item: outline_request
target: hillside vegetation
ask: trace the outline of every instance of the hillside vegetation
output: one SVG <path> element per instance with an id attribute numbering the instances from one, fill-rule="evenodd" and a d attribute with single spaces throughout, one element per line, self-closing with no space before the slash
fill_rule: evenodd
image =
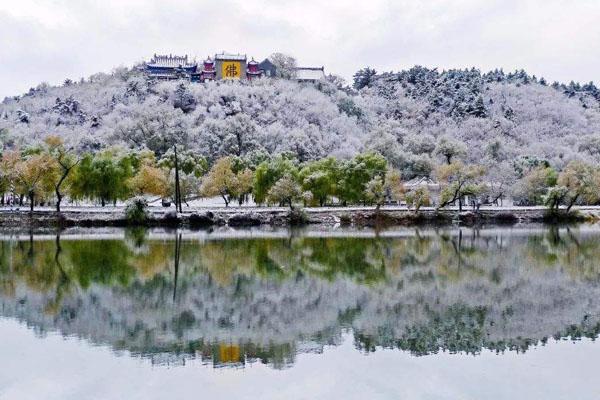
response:
<path id="1" fill-rule="evenodd" d="M 136 69 L 119 68 L 111 74 L 99 73 L 79 82 L 66 81 L 61 87 L 42 84 L 23 95 L 5 99 L 0 105 L 0 129 L 4 152 L 39 146 L 48 137 L 60 137 L 68 148 L 80 154 L 93 153 L 116 147 L 127 150 L 151 150 L 158 159 L 165 158 L 175 141 L 184 150 L 204 159 L 208 168 L 221 158 L 231 156 L 243 160 L 252 171 L 261 162 L 279 154 L 300 164 L 330 156 L 344 161 L 364 152 L 380 153 L 405 181 L 417 177 L 438 176 L 437 165 L 458 162 L 481 165 L 487 182 L 501 182 L 511 187 L 533 168 L 548 167 L 560 172 L 573 160 L 596 166 L 600 161 L 600 91 L 592 84 L 552 84 L 520 71 L 508 74 L 498 71 L 482 74 L 476 69 L 439 71 L 416 66 L 408 71 L 379 74 L 368 68 L 356 72 L 353 87 L 346 86 L 340 78 L 333 76 L 318 84 L 300 84 L 286 79 L 263 79 L 253 82 L 216 82 L 197 84 L 180 81 L 152 82 Z"/>

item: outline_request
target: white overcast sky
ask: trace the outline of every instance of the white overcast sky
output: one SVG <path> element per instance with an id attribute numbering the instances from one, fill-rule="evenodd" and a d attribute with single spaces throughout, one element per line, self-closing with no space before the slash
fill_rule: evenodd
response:
<path id="1" fill-rule="evenodd" d="M 348 79 L 357 69 L 369 65 L 380 71 L 397 70 L 417 65 L 442 68 L 476 67 L 485 71 L 502 66 L 506 71 L 521 68 L 550 80 L 587 82 L 600 80 L 600 0 L 360 0 L 64 0 L 0 0 L 0 98 L 21 93 L 41 82 L 60 83 L 66 78 L 76 79 L 102 71 L 108 72 L 120 65 L 128 66 L 148 58 L 154 53 L 188 54 L 201 58 L 223 50 L 244 53 L 261 60 L 276 50 L 296 56 L 301 65 L 325 65 L 326 72 L 337 73 Z"/>

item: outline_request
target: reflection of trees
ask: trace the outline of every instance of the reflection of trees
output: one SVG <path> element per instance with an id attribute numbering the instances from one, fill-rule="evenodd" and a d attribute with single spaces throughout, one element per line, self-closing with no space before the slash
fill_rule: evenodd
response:
<path id="1" fill-rule="evenodd" d="M 380 331 L 375 338 L 359 333 L 355 334 L 355 343 L 357 348 L 366 351 L 375 351 L 375 346 L 394 347 L 410 351 L 414 354 L 419 355 L 434 353 L 440 351 L 478 353 L 486 344 L 485 330 L 486 314 L 486 309 L 482 307 L 469 308 L 463 305 L 452 305 L 441 312 L 435 312 L 431 310 L 427 312 L 429 320 L 427 324 L 408 326 L 401 336 L 392 335 L 384 329 Z"/>
<path id="2" fill-rule="evenodd" d="M 0 242 L 0 296 L 6 315 L 23 315 L 31 324 L 46 324 L 69 334 L 75 334 L 159 360 L 163 357 L 200 357 L 219 365 L 240 365 L 257 360 L 279 368 L 291 364 L 297 351 L 320 351 L 325 344 L 338 342 L 341 329 L 352 328 L 357 348 L 370 352 L 379 346 L 402 349 L 420 355 L 444 351 L 478 353 L 482 348 L 525 351 L 528 347 L 553 336 L 594 337 L 598 335 L 600 314 L 593 301 L 600 293 L 596 271 L 600 245 L 595 244 L 597 236 L 570 230 L 554 230 L 519 238 L 504 233 L 481 235 L 475 229 L 450 233 L 419 232 L 404 238 L 311 238 L 296 236 L 285 239 L 241 239 L 197 241 L 186 239 L 176 232 L 171 240 L 149 240 L 143 231 L 127 233 L 125 240 L 64 240 L 58 234 L 54 240 L 20 240 Z"/>
<path id="3" fill-rule="evenodd" d="M 65 255 L 69 260 L 72 268 L 72 276 L 77 280 L 79 285 L 84 289 L 88 287 L 93 283 L 104 285 L 127 285 L 134 277 L 136 272 L 129 261 L 130 254 L 124 242 L 119 240 L 106 240 L 96 241 L 76 240 L 63 244 Z"/>
<path id="4" fill-rule="evenodd" d="M 560 268 L 566 271 L 572 278 L 594 281 L 600 280 L 600 246 L 596 235 L 578 235 L 573 229 L 568 227 L 561 229 L 555 226 L 551 226 L 545 234 L 532 236 L 528 238 L 528 243 L 525 254 L 529 262 L 537 268 L 548 269 Z"/>

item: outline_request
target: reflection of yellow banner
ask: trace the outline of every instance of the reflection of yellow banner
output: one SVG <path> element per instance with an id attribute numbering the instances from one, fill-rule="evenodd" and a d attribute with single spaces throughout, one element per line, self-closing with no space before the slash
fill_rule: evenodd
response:
<path id="1" fill-rule="evenodd" d="M 237 61 L 224 61 L 222 64 L 222 79 L 239 79 L 241 76 L 241 63 Z"/>
<path id="2" fill-rule="evenodd" d="M 222 363 L 235 363 L 240 362 L 241 358 L 240 357 L 240 350 L 239 346 L 234 345 L 220 344 L 219 347 L 219 361 Z"/>

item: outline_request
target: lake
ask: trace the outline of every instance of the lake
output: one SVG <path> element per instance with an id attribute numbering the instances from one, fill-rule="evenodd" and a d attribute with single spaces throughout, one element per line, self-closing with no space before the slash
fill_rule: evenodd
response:
<path id="1" fill-rule="evenodd" d="M 380 231 L 333 228 L 281 229 L 241 229 L 219 228 L 208 231 L 80 229 L 34 234 L 4 232 L 0 240 L 0 399 L 160 399 L 164 398 L 259 399 L 600 399 L 600 386 L 596 368 L 600 361 L 600 347 L 595 340 L 600 332 L 600 228 L 596 224 L 567 227 L 525 225 L 516 227 L 392 229 Z"/>

